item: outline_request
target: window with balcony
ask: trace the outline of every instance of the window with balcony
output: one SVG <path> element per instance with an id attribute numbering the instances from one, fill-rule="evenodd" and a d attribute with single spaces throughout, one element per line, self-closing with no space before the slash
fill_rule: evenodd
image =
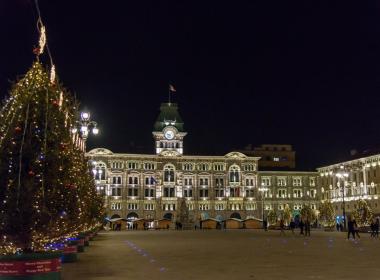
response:
<path id="1" fill-rule="evenodd" d="M 138 196 L 138 188 L 128 188 L 128 196 Z"/>
<path id="2" fill-rule="evenodd" d="M 106 164 L 101 162 L 97 162 L 95 166 L 92 171 L 94 175 L 94 179 L 97 180 L 106 180 Z"/>
<path id="3" fill-rule="evenodd" d="M 215 178 L 215 187 L 224 187 L 224 179 L 222 178 Z"/>
<path id="4" fill-rule="evenodd" d="M 219 198 L 220 197 L 224 197 L 224 188 L 220 187 L 217 187 L 213 190 L 215 190 L 215 197 Z"/>
<path id="5" fill-rule="evenodd" d="M 137 185 L 139 180 L 138 181 L 138 177 L 136 176 L 129 176 L 128 179 L 128 184 L 133 185 L 131 184 Z"/>
<path id="6" fill-rule="evenodd" d="M 146 185 L 150 186 L 155 184 L 155 180 L 154 177 L 150 176 L 151 177 L 145 177 L 145 185 Z"/>
<path id="7" fill-rule="evenodd" d="M 207 198 L 208 196 L 208 189 L 200 189 L 199 192 L 199 196 L 202 198 Z"/>
<path id="8" fill-rule="evenodd" d="M 184 178 L 184 185 L 187 186 L 192 186 L 193 184 L 193 178 Z"/>
<path id="9" fill-rule="evenodd" d="M 122 195 L 122 191 L 121 187 L 111 187 L 111 195 L 114 196 L 120 196 Z"/>
<path id="10" fill-rule="evenodd" d="M 230 190 L 230 197 L 240 197 L 240 188 L 238 187 L 231 187 Z"/>
<path id="11" fill-rule="evenodd" d="M 244 181 L 246 182 L 246 186 L 249 186 L 253 187 L 254 185 L 254 179 L 252 178 L 248 178 Z"/>
<path id="12" fill-rule="evenodd" d="M 120 176 L 113 176 L 112 179 L 112 184 L 122 184 L 122 177 Z"/>
<path id="13" fill-rule="evenodd" d="M 209 181 L 208 178 L 200 178 L 199 181 L 200 186 L 208 186 L 209 185 Z"/>
<path id="14" fill-rule="evenodd" d="M 146 188 L 144 191 L 145 195 L 145 197 L 152 198 L 154 197 L 154 189 L 150 188 Z"/>
<path id="15" fill-rule="evenodd" d="M 245 195 L 247 198 L 254 197 L 254 190 L 252 189 L 246 189 L 245 191 Z"/>
<path id="16" fill-rule="evenodd" d="M 234 165 L 230 167 L 229 172 L 229 180 L 231 183 L 235 183 L 240 182 L 240 168 L 238 166 Z"/>
<path id="17" fill-rule="evenodd" d="M 166 197 L 175 197 L 175 187 L 164 187 L 164 192 L 163 196 Z"/>
<path id="18" fill-rule="evenodd" d="M 173 182 L 175 182 L 175 179 L 174 166 L 170 165 L 168 165 L 164 167 L 164 182 L 168 183 Z"/>
<path id="19" fill-rule="evenodd" d="M 189 198 L 193 196 L 192 191 L 192 189 L 190 188 L 185 188 L 183 192 L 183 194 L 185 198 Z"/>

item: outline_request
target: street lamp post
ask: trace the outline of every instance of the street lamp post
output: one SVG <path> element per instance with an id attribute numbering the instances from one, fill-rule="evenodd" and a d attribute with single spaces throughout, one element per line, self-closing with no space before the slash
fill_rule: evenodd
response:
<path id="1" fill-rule="evenodd" d="M 99 129 L 97 128 L 97 124 L 96 122 L 91 120 L 90 118 L 91 116 L 89 112 L 81 112 L 80 116 L 80 120 L 76 122 L 76 124 L 72 129 L 72 133 L 74 134 L 78 132 L 79 132 L 80 135 L 84 142 L 84 149 L 86 152 L 86 142 L 90 132 L 91 130 L 92 134 L 96 135 L 99 133 Z"/>
<path id="2" fill-rule="evenodd" d="M 339 180 L 339 183 L 342 182 L 342 197 L 343 215 L 343 223 L 344 231 L 346 231 L 346 220 L 345 203 L 345 177 L 346 179 L 349 175 L 348 172 L 345 171 L 343 165 L 341 165 L 339 170 L 336 174 Z"/>
<path id="3" fill-rule="evenodd" d="M 263 187 L 258 188 L 259 192 L 261 192 L 262 202 L 262 215 L 263 229 L 265 229 L 264 222 L 264 204 L 265 192 L 269 191 L 267 190 L 269 189 L 265 186 L 261 186 Z"/>

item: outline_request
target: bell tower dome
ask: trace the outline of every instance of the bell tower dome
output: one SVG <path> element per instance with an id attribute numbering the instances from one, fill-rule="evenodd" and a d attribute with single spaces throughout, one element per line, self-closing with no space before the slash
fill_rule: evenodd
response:
<path id="1" fill-rule="evenodd" d="M 156 121 L 154 125 L 153 137 L 155 141 L 155 146 L 156 154 L 162 154 L 165 152 L 170 152 L 166 154 L 175 155 L 183 155 L 183 138 L 188 133 L 184 132 L 182 119 L 178 111 L 178 107 L 176 103 L 162 103 L 160 107 L 160 112 Z"/>

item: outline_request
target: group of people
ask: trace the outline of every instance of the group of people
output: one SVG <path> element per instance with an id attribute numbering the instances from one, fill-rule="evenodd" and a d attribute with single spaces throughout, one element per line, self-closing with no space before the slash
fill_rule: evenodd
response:
<path id="1" fill-rule="evenodd" d="M 352 236 L 352 238 L 354 239 L 357 238 L 355 237 L 360 238 L 358 225 L 357 224 L 355 219 L 353 218 L 349 218 L 347 224 L 348 230 L 347 239 L 350 239 L 351 234 Z M 379 229 L 380 225 L 379 218 L 375 219 L 377 220 L 372 220 L 370 227 L 371 237 L 375 238 L 376 236 L 378 239 L 379 235 Z"/>
<path id="2" fill-rule="evenodd" d="M 307 219 L 304 221 L 301 219 L 298 224 L 298 226 L 300 229 L 300 235 L 309 236 L 310 236 L 311 228 L 311 224 L 309 220 Z M 295 234 L 296 222 L 292 219 L 289 224 L 289 227 L 293 234 Z M 283 219 L 281 219 L 280 222 L 280 226 L 281 234 L 284 235 L 285 235 L 285 223 Z"/>

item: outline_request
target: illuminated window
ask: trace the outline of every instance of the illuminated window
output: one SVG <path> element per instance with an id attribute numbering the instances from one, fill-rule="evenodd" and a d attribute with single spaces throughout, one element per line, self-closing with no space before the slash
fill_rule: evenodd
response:
<path id="1" fill-rule="evenodd" d="M 240 182 L 240 168 L 238 166 L 234 165 L 230 167 L 229 172 L 229 181 L 233 183 L 238 182 Z"/>
<path id="2" fill-rule="evenodd" d="M 174 166 L 170 165 L 168 165 L 164 167 L 164 182 L 175 182 L 175 179 Z"/>
<path id="3" fill-rule="evenodd" d="M 120 210 L 121 208 L 121 203 L 111 203 L 111 210 Z"/>

